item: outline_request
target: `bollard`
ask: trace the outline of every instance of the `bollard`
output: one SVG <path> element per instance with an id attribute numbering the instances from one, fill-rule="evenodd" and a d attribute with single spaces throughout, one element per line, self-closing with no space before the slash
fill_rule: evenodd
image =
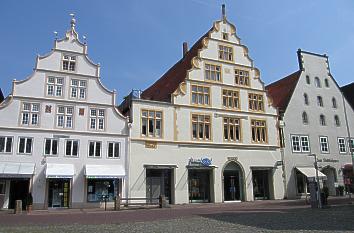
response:
<path id="1" fill-rule="evenodd" d="M 14 214 L 21 214 L 22 212 L 22 200 L 17 200 L 16 199 L 15 204 Z"/>
<path id="2" fill-rule="evenodd" d="M 159 208 L 166 208 L 167 207 L 166 202 L 166 197 L 164 195 L 160 195 L 159 198 Z"/>
<path id="3" fill-rule="evenodd" d="M 117 196 L 115 199 L 114 211 L 115 210 L 117 210 L 115 211 L 120 210 L 121 200 L 120 196 Z"/>

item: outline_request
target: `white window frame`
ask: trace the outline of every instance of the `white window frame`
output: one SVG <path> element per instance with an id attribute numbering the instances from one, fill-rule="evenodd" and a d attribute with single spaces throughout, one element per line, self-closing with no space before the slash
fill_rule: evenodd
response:
<path id="1" fill-rule="evenodd" d="M 310 153 L 310 145 L 309 136 L 307 135 L 291 135 L 291 140 L 292 152 L 295 153 Z M 298 144 L 297 143 L 298 149 L 299 150 L 295 150 L 294 143 L 295 142 L 294 139 L 296 139 Z M 305 139 L 307 140 L 304 140 Z"/>
<path id="2" fill-rule="evenodd" d="M 68 54 L 64 54 L 62 58 L 62 70 L 70 72 L 75 72 L 77 67 L 77 56 Z M 67 66 L 63 64 L 66 63 L 67 63 Z M 74 67 L 72 70 L 72 66 Z"/>
<path id="3" fill-rule="evenodd" d="M 73 129 L 74 127 L 74 116 L 75 110 L 74 106 L 65 106 L 59 105 L 57 106 L 56 115 L 56 127 L 59 128 Z M 70 121 L 71 118 L 71 126 L 67 125 Z M 64 111 L 59 111 L 62 107 Z M 69 109 L 72 109 L 71 114 L 69 110 Z M 59 125 L 60 122 L 62 122 L 62 125 Z M 63 120 L 60 120 L 61 119 Z"/>
<path id="4" fill-rule="evenodd" d="M 354 138 L 349 139 L 347 140 L 348 142 L 348 152 L 350 153 L 354 152 Z M 352 144 L 352 148 L 351 145 L 350 144 Z"/>
<path id="5" fill-rule="evenodd" d="M 105 130 L 106 120 L 106 110 L 104 109 L 92 107 L 90 107 L 89 110 L 89 129 L 92 130 L 104 131 Z M 96 114 L 93 114 L 94 113 Z"/>
<path id="6" fill-rule="evenodd" d="M 298 135 L 291 135 L 291 139 L 292 151 L 293 153 L 297 153 L 301 152 L 301 147 L 300 136 Z M 297 143 L 296 145 L 294 144 Z M 294 147 L 296 146 L 297 148 Z"/>
<path id="7" fill-rule="evenodd" d="M 107 158 L 112 159 L 118 159 L 120 158 L 121 144 L 120 142 L 108 142 L 107 145 Z M 113 144 L 113 148 L 112 155 L 111 157 L 109 151 L 110 144 Z M 114 146 L 118 145 L 118 156 L 115 156 L 116 152 L 116 147 Z"/>
<path id="8" fill-rule="evenodd" d="M 70 81 L 70 91 L 69 95 L 71 99 L 84 100 L 87 98 L 87 92 L 88 80 L 87 80 L 72 78 Z M 75 93 L 75 95 L 72 94 Z"/>
<path id="9" fill-rule="evenodd" d="M 33 151 L 34 138 L 30 137 L 19 137 L 18 140 L 18 146 L 17 153 L 21 155 L 31 155 Z M 21 139 L 24 139 L 25 140 L 24 145 L 24 152 L 20 152 L 20 145 Z M 31 141 L 30 153 L 26 151 L 27 145 L 29 138 Z"/>
<path id="10" fill-rule="evenodd" d="M 79 140 L 75 139 L 68 139 L 66 140 L 65 141 L 65 150 L 64 155 L 65 157 L 69 157 L 78 158 L 80 153 L 79 154 L 80 150 L 80 144 Z M 73 155 L 74 142 L 77 142 L 77 155 Z M 69 141 L 71 142 L 70 155 L 67 154 L 68 143 Z"/>
<path id="11" fill-rule="evenodd" d="M 320 136 L 319 139 L 320 148 L 320 152 L 323 154 L 327 154 L 331 152 L 329 150 L 329 146 L 328 137 L 326 136 Z M 326 145 L 327 150 L 323 150 L 325 145 Z M 323 140 L 324 139 L 326 140 Z"/>
<path id="12" fill-rule="evenodd" d="M 89 147 L 88 150 L 88 157 L 91 158 L 101 158 L 102 156 L 102 141 L 89 141 L 88 146 Z M 100 145 L 100 153 L 99 151 L 100 155 L 98 157 L 96 154 L 96 150 L 98 142 Z M 94 143 L 94 151 L 93 153 L 95 154 L 91 155 L 90 156 L 90 151 L 91 143 Z"/>
<path id="13" fill-rule="evenodd" d="M 46 156 L 57 157 L 59 154 L 59 139 L 57 138 L 45 138 L 44 141 L 44 148 L 43 152 L 44 156 Z M 48 139 L 50 142 L 50 151 L 48 155 L 46 152 L 46 147 Z M 56 141 L 56 154 L 53 153 L 53 149 L 54 149 L 53 145 L 54 143 L 52 142 Z"/>
<path id="14" fill-rule="evenodd" d="M 65 78 L 61 77 L 48 76 L 46 82 L 46 94 L 47 96 L 56 97 L 63 97 L 64 91 L 64 79 Z M 52 87 L 53 92 L 51 93 L 49 93 L 49 88 Z M 53 82 L 49 82 L 50 79 L 54 79 Z M 60 95 L 58 95 L 58 90 L 62 90 L 60 92 Z M 60 84 L 59 80 L 63 80 L 62 81 Z"/>
<path id="15" fill-rule="evenodd" d="M 163 112 L 158 110 L 152 110 L 142 109 L 141 112 L 141 136 L 145 137 L 162 138 L 163 136 Z M 145 135 L 143 132 L 143 128 L 145 125 L 146 131 Z M 160 129 L 159 130 L 157 126 L 158 124 L 160 125 Z M 152 124 L 149 123 L 153 122 L 152 123 Z"/>
<path id="16" fill-rule="evenodd" d="M 204 70 L 205 76 L 205 80 L 210 81 L 217 82 L 221 82 L 222 80 L 221 67 L 222 66 L 213 64 L 205 63 L 204 68 L 205 72 Z"/>
<path id="17" fill-rule="evenodd" d="M 23 102 L 21 104 L 21 114 L 20 125 L 25 126 L 35 126 L 35 127 L 39 126 L 40 122 L 40 118 L 41 106 L 39 103 L 35 103 Z M 36 121 L 36 123 L 34 123 L 34 116 L 37 116 Z M 28 120 L 24 121 L 24 116 L 27 115 L 27 119 Z M 29 109 L 25 108 L 25 106 L 29 106 Z M 38 106 L 38 108 L 36 111 L 35 106 Z"/>
<path id="18" fill-rule="evenodd" d="M 0 153 L 5 154 L 9 154 L 13 152 L 14 137 L 8 136 L 0 136 L 0 138 L 4 138 L 4 150 L 2 151 L 0 151 Z M 10 151 L 6 151 L 8 150 L 8 140 L 11 139 Z"/>
<path id="19" fill-rule="evenodd" d="M 339 153 L 342 154 L 346 154 L 347 152 L 346 139 L 343 137 L 339 137 L 337 140 Z M 343 140 L 341 144 L 340 140 Z M 344 150 L 344 151 L 342 150 L 343 148 Z M 348 144 L 349 146 L 349 143 Z"/>

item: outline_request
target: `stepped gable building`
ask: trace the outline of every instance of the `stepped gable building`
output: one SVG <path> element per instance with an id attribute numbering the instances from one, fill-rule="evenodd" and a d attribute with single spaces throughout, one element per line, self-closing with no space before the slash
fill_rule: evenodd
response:
<path id="1" fill-rule="evenodd" d="M 55 39 L 52 51 L 46 55 L 37 57 L 33 74 L 27 79 L 20 81 L 14 80 L 11 94 L 0 104 L 0 182 L 1 208 L 14 208 L 15 200 L 21 200 L 25 207 L 29 192 L 33 197 L 33 209 L 100 207 L 106 198 L 109 204 L 113 204 L 113 197 L 119 195 L 124 196 L 126 156 L 128 152 L 128 121 L 118 110 L 115 106 L 116 93 L 107 89 L 102 85 L 100 77 L 100 65 L 92 62 L 87 55 L 87 44 L 81 42 L 75 28 L 76 21 L 73 17 L 71 21 L 71 27 L 66 33 L 63 39 Z"/>
<path id="2" fill-rule="evenodd" d="M 142 92 L 136 91 L 131 93 L 120 106 L 121 111 L 131 119 L 131 149 L 129 167 L 129 197 L 145 197 L 154 202 L 159 195 L 165 195 L 170 203 L 221 202 L 234 201 L 250 201 L 260 199 L 283 199 L 283 189 L 282 172 L 277 123 L 277 112 L 266 94 L 264 85 L 260 78 L 260 73 L 249 56 L 247 47 L 240 42 L 240 38 L 236 34 L 236 28 L 227 20 L 224 8 L 222 19 L 215 22 L 210 30 L 205 34 L 188 50 L 185 43 L 183 47 L 183 57 L 152 85 Z"/>
<path id="3" fill-rule="evenodd" d="M 314 154 L 318 158 L 319 174 L 323 186 L 328 187 L 330 195 L 336 195 L 336 187 L 344 184 L 343 179 L 343 168 L 346 164 L 350 164 L 351 160 L 349 144 L 350 132 L 353 132 L 353 110 L 343 96 L 339 87 L 330 72 L 328 57 L 325 55 L 321 55 L 300 50 L 297 52 L 299 63 L 299 70 L 267 86 L 266 89 L 273 100 L 273 104 L 278 107 L 282 126 L 280 135 L 282 135 L 284 142 L 282 152 L 286 174 L 285 173 L 287 188 L 286 193 L 288 198 L 294 198 L 305 196 L 308 191 L 307 185 L 309 179 L 314 179 L 316 172 L 314 165 Z"/>

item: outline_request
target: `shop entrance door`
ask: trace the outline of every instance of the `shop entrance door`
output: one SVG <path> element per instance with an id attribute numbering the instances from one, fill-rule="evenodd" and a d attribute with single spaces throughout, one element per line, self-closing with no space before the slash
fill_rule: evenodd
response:
<path id="1" fill-rule="evenodd" d="M 9 209 L 14 209 L 16 200 L 22 200 L 22 208 L 25 209 L 26 205 L 26 198 L 29 192 L 29 179 L 23 179 L 25 180 L 19 179 L 17 180 L 11 180 L 10 185 L 9 207 Z"/>
<path id="2" fill-rule="evenodd" d="M 156 203 L 158 202 L 157 198 L 161 195 L 164 195 L 171 205 L 171 170 L 172 169 L 147 169 L 146 172 L 147 172 L 146 177 L 146 194 L 151 203 Z"/>
<path id="3" fill-rule="evenodd" d="M 243 194 L 243 183 L 242 170 L 238 164 L 234 162 L 229 162 L 224 169 L 223 174 L 224 185 L 223 183 L 224 191 L 224 201 L 240 201 L 244 199 Z"/>
<path id="4" fill-rule="evenodd" d="M 253 183 L 253 187 L 254 199 L 257 200 L 266 200 L 270 199 L 269 190 L 269 170 L 254 170 L 252 171 Z"/>
<path id="5" fill-rule="evenodd" d="M 68 208 L 69 206 L 70 186 L 70 179 L 51 179 L 50 181 L 49 179 L 48 202 L 48 207 L 53 208 Z"/>

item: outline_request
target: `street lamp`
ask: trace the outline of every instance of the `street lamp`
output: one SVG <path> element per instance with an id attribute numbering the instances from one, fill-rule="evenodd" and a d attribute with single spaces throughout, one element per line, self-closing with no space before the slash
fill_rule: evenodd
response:
<path id="1" fill-rule="evenodd" d="M 318 203 L 319 201 L 318 206 L 321 210 L 322 207 L 321 198 L 320 186 L 318 172 L 318 167 L 317 158 L 316 154 L 311 154 L 307 156 L 313 156 L 315 159 L 314 166 L 316 171 L 316 175 L 317 189 Z"/>

